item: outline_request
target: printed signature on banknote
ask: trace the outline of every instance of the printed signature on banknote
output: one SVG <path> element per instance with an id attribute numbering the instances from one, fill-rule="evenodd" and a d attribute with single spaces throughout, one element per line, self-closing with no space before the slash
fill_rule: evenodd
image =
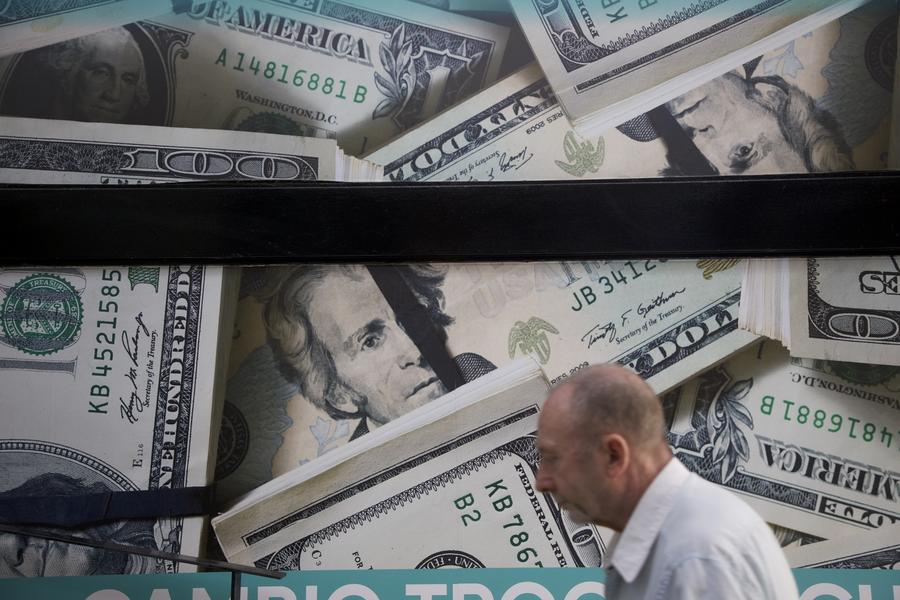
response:
<path id="1" fill-rule="evenodd" d="M 587 348 L 591 348 L 596 343 L 602 340 L 612 341 L 615 337 L 617 329 L 614 323 L 610 321 L 604 324 L 597 324 L 581 337 L 581 341 L 587 341 Z"/>
<path id="2" fill-rule="evenodd" d="M 510 155 L 506 152 L 502 153 L 499 158 L 499 165 L 501 172 L 506 172 L 512 170 L 517 170 L 530 161 L 534 154 L 529 152 L 528 151 L 527 145 L 517 153 Z"/>
<path id="3" fill-rule="evenodd" d="M 652 309 L 658 308 L 667 303 L 680 294 L 685 292 L 686 288 L 682 287 L 681 289 L 670 291 L 672 292 L 661 292 L 647 303 L 646 305 L 642 301 L 637 308 L 637 313 L 646 319 Z"/>

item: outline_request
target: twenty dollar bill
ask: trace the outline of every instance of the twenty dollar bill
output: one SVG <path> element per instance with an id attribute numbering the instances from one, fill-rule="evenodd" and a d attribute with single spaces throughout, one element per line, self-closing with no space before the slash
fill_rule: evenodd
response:
<path id="1" fill-rule="evenodd" d="M 553 384 L 594 363 L 618 362 L 642 374 L 658 392 L 673 387 L 751 343 L 756 338 L 736 328 L 740 275 L 739 261 L 675 261 L 639 260 L 600 262 L 398 265 L 399 281 L 392 292 L 414 298 L 426 315 L 418 324 L 401 326 L 402 317 L 417 307 L 393 305 L 368 268 L 361 265 L 312 265 L 245 269 L 228 377 L 217 487 L 221 500 L 233 499 L 274 477 L 335 449 L 447 391 L 435 381 L 435 371 L 413 340 L 425 329 L 433 339 L 445 334 L 445 353 L 467 383 L 515 359 L 530 355 L 539 361 Z"/>
<path id="2" fill-rule="evenodd" d="M 511 4 L 541 66 L 572 123 L 585 134 L 597 134 L 688 91 L 704 81 L 721 74 L 863 4 L 862 0 L 782 0 L 778 1 L 746 0 L 726 2 L 676 2 L 601 0 L 586 1 L 560 0 L 545 2 L 538 0 L 513 0 Z"/>
<path id="3" fill-rule="evenodd" d="M 598 566 L 606 544 L 594 527 L 574 525 L 548 496 L 535 491 L 535 476 L 539 458 L 534 441 L 538 412 L 549 389 L 540 370 L 533 361 L 517 361 L 462 387 L 435 402 L 435 407 L 423 407 L 345 447 L 344 453 L 359 447 L 351 457 L 318 470 L 315 465 L 329 462 L 326 456 L 263 487 L 234 509 L 213 521 L 217 534 L 229 559 L 282 570 L 377 568 Z M 428 411 L 441 413 L 441 418 L 424 420 Z"/>
<path id="4" fill-rule="evenodd" d="M 667 103 L 668 110 L 717 173 L 742 175 L 885 168 L 891 112 L 893 56 L 897 18 L 896 4 L 879 0 L 767 53 L 743 67 L 706 82 Z M 662 174 L 696 174 L 679 153 L 672 151 L 646 115 L 588 136 L 573 130 L 545 76 L 535 64 L 499 82 L 370 154 L 367 158 L 384 166 L 386 178 L 393 181 L 508 181 L 526 179 L 599 179 L 623 177 L 653 177 Z"/>

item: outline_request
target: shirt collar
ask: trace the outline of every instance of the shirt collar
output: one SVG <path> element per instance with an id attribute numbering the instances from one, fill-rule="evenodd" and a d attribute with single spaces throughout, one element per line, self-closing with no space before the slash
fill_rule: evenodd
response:
<path id="1" fill-rule="evenodd" d="M 678 491 L 691 474 L 674 456 L 654 479 L 640 499 L 622 532 L 613 536 L 609 549 L 609 566 L 613 567 L 626 582 L 631 583 L 637 576 L 644 564 L 666 518 L 673 506 Z"/>

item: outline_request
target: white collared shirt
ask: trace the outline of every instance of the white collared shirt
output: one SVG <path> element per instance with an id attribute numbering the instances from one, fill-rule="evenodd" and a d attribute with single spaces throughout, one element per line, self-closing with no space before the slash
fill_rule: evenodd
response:
<path id="1" fill-rule="evenodd" d="M 733 494 L 690 472 L 674 457 L 657 476 L 642 496 L 623 531 L 612 538 L 609 552 L 604 562 L 607 569 L 607 600 L 656 599 L 798 600 L 798 593 L 795 581 L 781 548 L 767 524 L 746 504 Z"/>

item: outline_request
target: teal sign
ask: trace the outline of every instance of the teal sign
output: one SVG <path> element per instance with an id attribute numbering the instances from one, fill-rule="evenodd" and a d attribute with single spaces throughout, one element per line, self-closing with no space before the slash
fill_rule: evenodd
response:
<path id="1" fill-rule="evenodd" d="M 599 569 L 464 569 L 291 572 L 281 580 L 243 575 L 241 600 L 600 600 L 604 598 L 603 571 Z M 230 600 L 230 575 L 226 573 L 204 573 L 199 574 L 68 577 L 0 580 L 0 598 L 7 600 Z M 802 600 L 900 600 L 900 571 L 877 570 L 797 569 L 795 573 Z"/>

